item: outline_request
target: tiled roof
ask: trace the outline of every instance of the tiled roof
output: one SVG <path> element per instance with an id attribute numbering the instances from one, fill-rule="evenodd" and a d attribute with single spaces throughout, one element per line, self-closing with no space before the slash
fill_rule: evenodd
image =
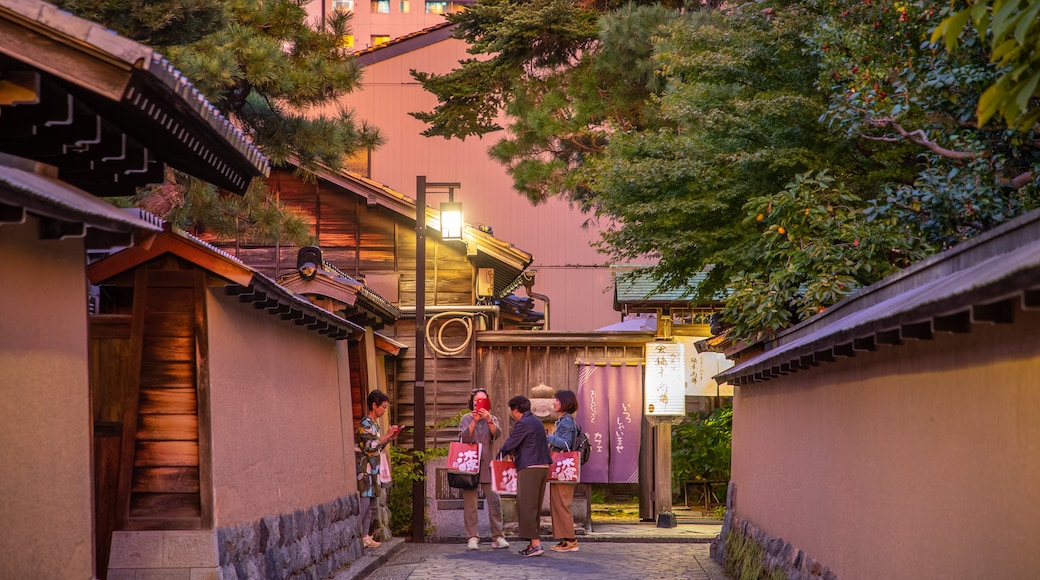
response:
<path id="1" fill-rule="evenodd" d="M 0 3 L 0 27 L 4 31 L 0 47 L 0 79 L 12 80 L 11 70 L 34 76 L 30 90 L 37 99 L 12 103 L 0 116 L 0 150 L 63 168 L 63 179 L 97 195 L 130 195 L 137 186 L 162 181 L 161 164 L 165 163 L 230 191 L 244 193 L 253 177 L 268 173 L 268 161 L 243 133 L 226 118 L 172 65 L 149 47 L 120 36 L 98 24 L 74 16 L 40 0 L 13 0 Z M 123 156 L 110 156 L 87 172 L 96 150 L 122 146 Z M 35 125 L 35 139 L 20 139 L 16 133 L 25 124 Z M 70 134 L 89 131 L 90 139 Z"/>
<path id="2" fill-rule="evenodd" d="M 382 183 L 346 170 L 335 171 L 324 167 L 317 174 L 318 178 L 348 190 L 355 194 L 366 198 L 368 204 L 384 207 L 414 222 L 416 214 L 416 201 Z M 509 283 L 533 262 L 533 255 L 472 225 L 466 224 L 463 231 L 463 240 L 475 249 L 481 261 L 490 260 L 504 269 L 514 270 L 509 278 L 500 280 L 496 277 L 496 295 L 506 295 L 502 287 Z M 440 211 L 427 206 L 426 211 L 428 225 L 437 231 L 440 227 Z"/>
<path id="3" fill-rule="evenodd" d="M 456 25 L 446 21 L 436 25 L 395 38 L 387 42 L 378 44 L 353 53 L 359 65 L 365 66 L 407 53 L 449 38 L 453 36 Z"/>
<path id="4" fill-rule="evenodd" d="M 926 340 L 941 332 L 969 332 L 974 324 L 1011 323 L 1017 305 L 1030 309 L 1040 308 L 1040 211 L 1034 211 L 976 238 L 907 268 L 855 293 L 816 316 L 778 335 L 775 339 L 751 347 L 766 349 L 717 376 L 716 380 L 740 384 L 769 380 L 784 373 L 801 372 L 823 363 L 853 356 L 858 352 L 876 350 L 879 344 L 900 345 L 907 339 Z"/>
<path id="5" fill-rule="evenodd" d="M 109 279 L 166 253 L 175 255 L 226 280 L 225 293 L 281 319 L 307 328 L 336 340 L 361 337 L 365 330 L 358 325 L 333 314 L 285 288 L 272 279 L 246 265 L 235 257 L 185 232 L 167 224 L 163 232 L 146 246 L 136 244 L 89 265 L 88 275 L 92 283 L 100 285 Z"/>
<path id="6" fill-rule="evenodd" d="M 81 224 L 81 230 L 87 237 L 87 249 L 112 247 L 112 245 L 92 244 L 90 230 L 131 234 L 152 234 L 161 231 L 161 227 L 120 210 L 111 204 L 58 179 L 29 170 L 30 162 L 0 154 L 0 208 L 11 208 L 3 212 L 4 216 L 0 221 L 22 221 L 26 212 L 40 217 L 70 224 Z M 128 236 L 122 243 L 113 245 L 131 244 L 134 238 Z"/>
<path id="7" fill-rule="evenodd" d="M 691 277 L 684 287 L 666 291 L 657 291 L 657 281 L 653 279 L 649 272 L 640 272 L 640 270 L 653 267 L 647 264 L 611 265 L 611 274 L 615 281 L 615 308 L 620 310 L 623 305 L 641 304 L 652 305 L 662 305 L 667 304 L 678 305 L 682 304 L 689 305 L 699 286 L 707 278 L 707 272 L 700 272 Z"/>

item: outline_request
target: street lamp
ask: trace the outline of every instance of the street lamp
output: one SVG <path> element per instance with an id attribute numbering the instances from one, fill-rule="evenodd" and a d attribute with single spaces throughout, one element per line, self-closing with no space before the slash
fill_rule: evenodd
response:
<path id="1" fill-rule="evenodd" d="M 449 202 L 441 205 L 440 227 L 442 240 L 462 240 L 462 204 L 453 202 L 453 190 L 461 187 L 459 183 L 428 183 L 425 176 L 416 176 L 416 217 L 415 221 L 416 245 L 415 328 L 415 366 L 413 432 L 413 447 L 421 472 L 425 475 L 425 463 L 420 459 L 425 450 L 425 349 L 426 345 L 425 310 L 425 275 L 426 197 L 429 188 L 446 189 L 449 196 Z M 413 481 L 412 523 L 414 543 L 422 543 L 425 539 L 425 478 Z"/>

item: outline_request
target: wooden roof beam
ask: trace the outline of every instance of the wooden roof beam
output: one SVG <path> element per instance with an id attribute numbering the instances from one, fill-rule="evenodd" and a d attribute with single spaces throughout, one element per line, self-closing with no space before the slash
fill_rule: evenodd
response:
<path id="1" fill-rule="evenodd" d="M 1012 299 L 1007 299 L 987 304 L 972 305 L 971 314 L 972 321 L 978 323 L 983 322 L 997 324 L 1003 324 L 1012 323 L 1014 319 L 1014 305 Z"/>
<path id="2" fill-rule="evenodd" d="M 971 313 L 969 309 L 945 316 L 938 316 L 933 319 L 933 327 L 936 332 L 963 333 L 969 332 L 971 328 Z"/>
<path id="3" fill-rule="evenodd" d="M 930 340 L 934 338 L 931 319 L 920 322 L 912 323 L 902 325 L 900 331 L 902 338 L 910 338 L 920 340 Z"/>

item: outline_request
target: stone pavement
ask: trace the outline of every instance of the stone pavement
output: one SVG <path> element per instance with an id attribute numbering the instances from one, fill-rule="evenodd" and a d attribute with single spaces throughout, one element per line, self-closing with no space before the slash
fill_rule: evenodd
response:
<path id="1" fill-rule="evenodd" d="M 543 535 L 544 556 L 523 559 L 517 552 L 526 546 L 526 541 L 509 537 L 510 549 L 492 550 L 488 538 L 484 538 L 478 551 L 466 550 L 465 540 L 460 538 L 450 543 L 433 543 L 415 544 L 396 537 L 373 549 L 366 549 L 362 558 L 338 574 L 334 580 L 420 580 L 508 578 L 518 580 L 564 577 L 568 579 L 653 579 L 729 580 L 724 570 L 709 557 L 709 543 L 720 531 L 722 522 L 708 521 L 681 522 L 676 528 L 658 528 L 654 522 L 623 524 L 594 524 L 592 532 L 578 538 L 580 551 L 568 553 L 553 553 L 548 548 L 556 542 Z"/>

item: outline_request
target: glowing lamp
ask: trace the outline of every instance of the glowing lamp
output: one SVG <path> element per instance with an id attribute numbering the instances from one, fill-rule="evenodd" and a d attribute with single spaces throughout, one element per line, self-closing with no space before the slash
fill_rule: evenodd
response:
<path id="1" fill-rule="evenodd" d="M 646 416 L 685 416 L 685 400 L 684 349 L 681 343 L 669 341 L 657 341 L 646 345 L 646 356 L 644 390 L 644 412 Z"/>

